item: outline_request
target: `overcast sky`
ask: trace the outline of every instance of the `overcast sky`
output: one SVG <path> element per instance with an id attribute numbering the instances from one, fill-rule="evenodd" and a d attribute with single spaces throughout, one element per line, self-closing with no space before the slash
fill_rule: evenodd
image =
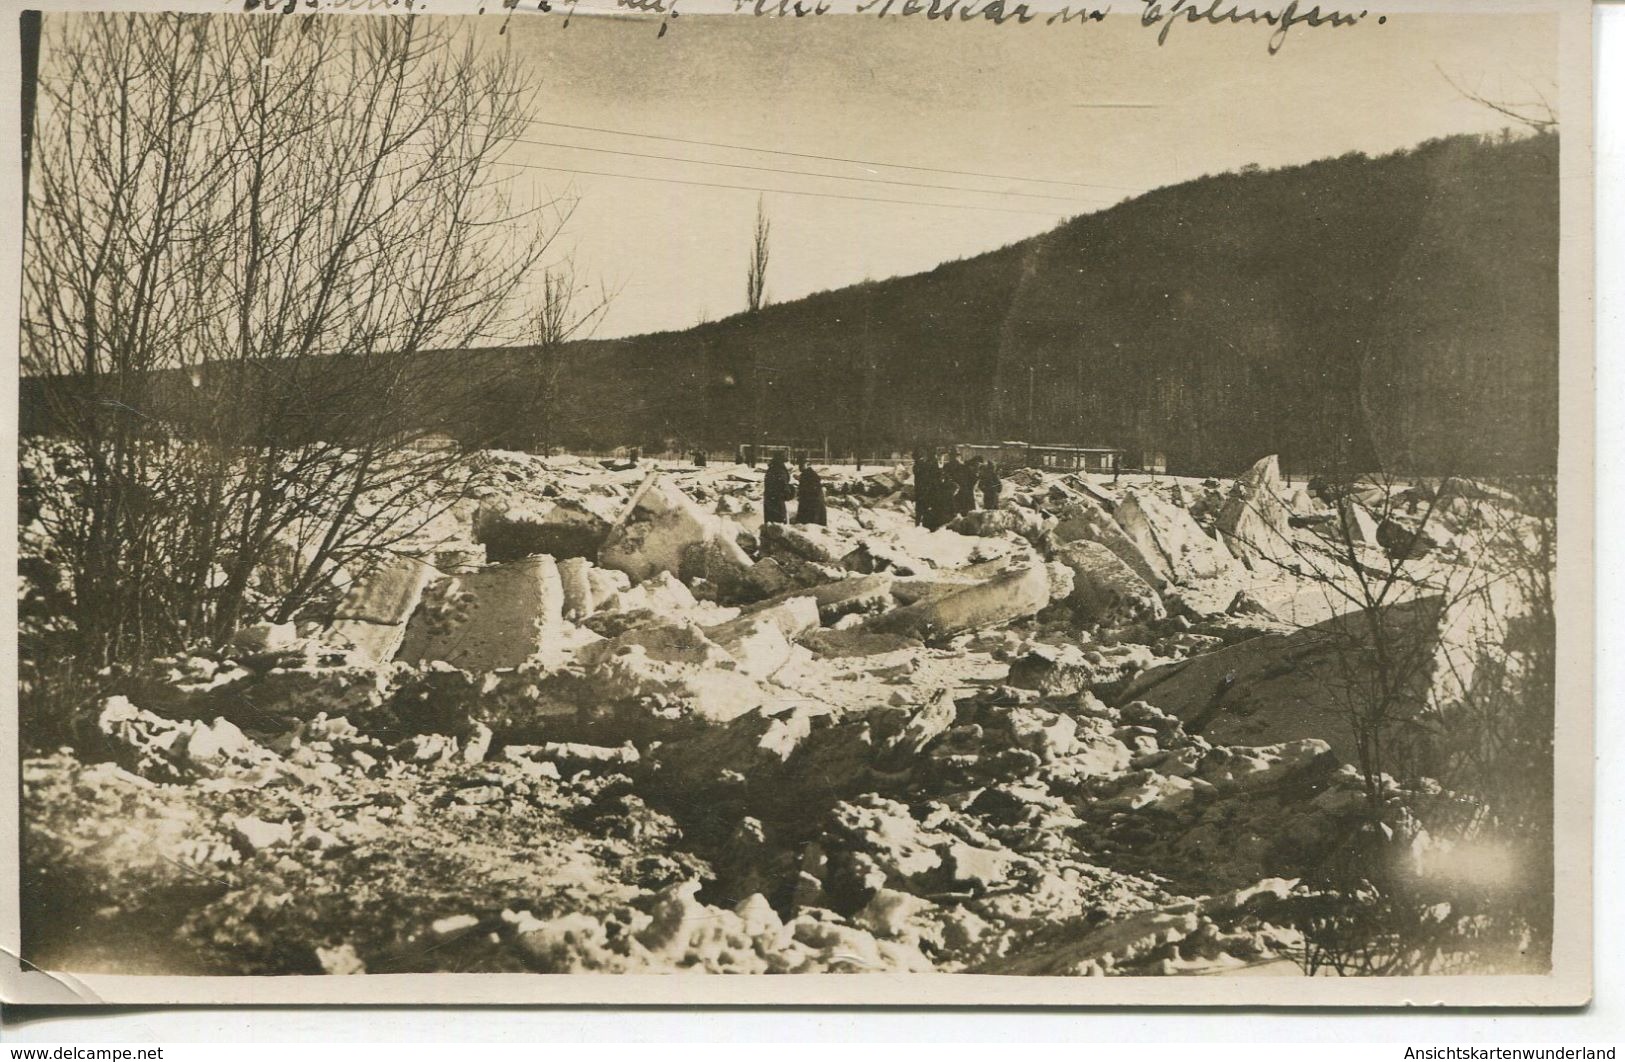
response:
<path id="1" fill-rule="evenodd" d="M 1251 164 L 1274 167 L 1358 150 L 1378 154 L 1451 133 L 1499 130 L 1510 122 L 1451 85 L 1514 104 L 1556 95 L 1557 17 L 1548 15 L 1396 13 L 1343 28 L 1294 27 L 1276 54 L 1268 54 L 1269 26 L 1176 24 L 1162 47 L 1130 2 L 1103 21 L 1047 26 L 835 15 L 803 19 L 687 14 L 659 36 L 653 19 L 503 15 L 464 20 L 484 48 L 510 51 L 542 89 L 532 122 L 499 171 L 516 181 L 524 202 L 555 195 L 579 197 L 557 249 L 573 256 L 577 275 L 618 291 L 595 335 L 610 337 L 686 327 L 745 309 L 745 268 L 759 198 L 773 225 L 767 291 L 775 303 L 863 281 L 911 273 L 1002 246 L 1156 187 Z"/>
<path id="2" fill-rule="evenodd" d="M 720 184 L 763 188 L 773 236 L 768 291 L 775 302 L 863 280 L 909 273 L 1009 243 L 1149 188 L 1251 163 L 1275 166 L 1358 150 L 1380 153 L 1447 133 L 1500 128 L 1506 120 L 1463 98 L 1439 72 L 1495 98 L 1518 102 L 1553 89 L 1557 43 L 1555 18 L 1396 15 L 1338 31 L 1295 29 L 1275 56 L 1266 53 L 1268 31 L 1254 26 L 1176 27 L 1165 47 L 1134 16 L 1112 15 L 1103 22 L 1041 28 L 839 16 L 802 20 L 690 15 L 659 39 L 652 23 L 598 18 L 514 17 L 500 37 L 493 19 L 482 19 L 481 35 L 523 59 L 545 88 L 537 123 L 510 156 L 519 180 L 556 192 L 572 188 L 582 196 L 566 237 L 580 271 L 620 286 L 600 337 L 681 328 L 744 309 L 744 269 L 759 192 Z M 543 166 L 661 179 L 645 180 L 535 169 Z M 683 140 L 743 145 L 790 154 L 713 147 Z"/>

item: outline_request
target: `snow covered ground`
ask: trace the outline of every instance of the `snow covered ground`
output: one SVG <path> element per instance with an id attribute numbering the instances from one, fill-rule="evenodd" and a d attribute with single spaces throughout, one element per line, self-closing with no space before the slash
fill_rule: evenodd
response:
<path id="1" fill-rule="evenodd" d="M 46 968 L 113 972 L 338 973 L 429 971 L 963 971 L 1038 974 L 1165 973 L 1287 969 L 1302 940 L 1291 916 L 1296 881 L 1362 827 L 1366 800 L 1314 635 L 1350 606 L 1336 591 L 1351 557 L 1384 564 L 1373 506 L 1344 502 L 1357 542 L 1334 541 L 1339 512 L 1262 461 L 1238 481 L 1013 473 L 999 506 L 930 532 L 914 524 L 909 469 L 824 468 L 829 526 L 762 525 L 761 472 L 730 463 L 609 468 L 596 461 L 491 452 L 475 455 L 477 488 L 393 551 L 336 583 L 334 612 L 245 628 L 228 648 L 159 659 L 116 675 L 84 741 L 24 760 L 24 907 L 30 960 Z M 1431 564 L 1458 564 L 1470 543 L 1437 531 Z M 1476 499 L 1455 507 L 1451 534 L 1470 535 Z"/>

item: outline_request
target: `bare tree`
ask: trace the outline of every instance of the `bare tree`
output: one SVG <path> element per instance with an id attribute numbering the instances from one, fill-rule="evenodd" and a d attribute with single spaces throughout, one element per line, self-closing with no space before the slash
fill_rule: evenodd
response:
<path id="1" fill-rule="evenodd" d="M 759 196 L 754 226 L 752 245 L 747 267 L 747 306 L 750 313 L 757 313 L 767 304 L 766 275 L 769 261 L 771 224 L 766 214 L 763 198 Z M 766 395 L 768 380 L 760 351 L 753 342 L 749 355 L 750 377 L 753 383 L 754 399 L 753 434 L 755 441 L 759 443 L 764 438 Z"/>
<path id="2" fill-rule="evenodd" d="M 1530 86 L 1530 94 L 1534 96 L 1533 100 L 1508 101 L 1492 99 L 1477 91 L 1469 90 L 1435 63 L 1435 69 L 1454 90 L 1466 99 L 1489 109 L 1537 133 L 1555 131 L 1559 125 L 1557 112 L 1544 91 L 1535 86 Z"/>
<path id="3" fill-rule="evenodd" d="M 747 270 L 747 310 L 752 313 L 758 312 L 767 304 L 766 275 L 769 262 L 771 222 L 766 215 L 763 199 L 759 197 L 753 232 L 753 240 Z"/>
<path id="4" fill-rule="evenodd" d="M 1250 557 L 1322 594 L 1325 618 L 1304 631 L 1329 665 L 1322 686 L 1348 731 L 1365 789 L 1365 816 L 1312 876 L 1300 903 L 1305 969 L 1363 975 L 1540 969 L 1550 952 L 1554 655 L 1555 495 L 1550 481 L 1534 478 L 1505 486 L 1458 477 L 1430 478 L 1344 472 L 1317 477 L 1326 510 L 1312 516 L 1317 534 L 1281 528 L 1278 499 L 1255 502 Z M 1451 872 L 1433 873 L 1417 850 L 1437 850 Z"/>
<path id="5" fill-rule="evenodd" d="M 529 392 L 526 413 L 530 448 L 545 453 L 556 439 L 560 388 L 568 365 L 570 343 L 591 333 L 608 311 L 613 295 L 602 283 L 594 287 L 579 282 L 573 261 L 567 259 L 544 270 L 537 305 L 528 325 Z"/>
<path id="6" fill-rule="evenodd" d="M 464 37 L 422 18 L 227 19 L 164 13 L 48 16 L 26 234 L 24 371 L 39 380 L 66 463 L 77 465 L 68 496 L 41 506 L 42 519 L 73 585 L 76 649 L 92 662 L 131 658 L 190 641 L 219 641 L 247 618 L 289 619 L 329 589 L 334 574 L 392 547 L 457 498 L 463 474 L 455 453 L 417 451 L 405 444 L 434 424 L 456 419 L 464 366 L 432 352 L 515 337 L 522 327 L 514 297 L 550 245 L 541 205 L 523 207 L 493 166 L 520 130 L 534 90 L 503 56 L 482 54 Z"/>

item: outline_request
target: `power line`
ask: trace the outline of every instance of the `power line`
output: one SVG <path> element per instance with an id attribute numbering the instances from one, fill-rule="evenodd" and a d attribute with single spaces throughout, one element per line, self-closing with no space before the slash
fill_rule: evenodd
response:
<path id="1" fill-rule="evenodd" d="M 1077 199 L 1069 196 L 1040 194 L 1009 190 L 984 189 L 961 186 L 946 186 L 917 182 L 867 177 L 860 177 L 702 159 L 690 159 L 651 153 L 643 153 L 573 144 L 534 140 L 515 137 L 514 142 L 536 146 L 557 148 L 645 159 L 730 168 L 843 181 L 880 184 L 936 190 L 966 192 L 978 194 L 1008 196 L 1066 202 L 1097 204 L 1098 200 Z"/>
<path id="2" fill-rule="evenodd" d="M 956 210 L 972 210 L 1057 218 L 1076 217 L 1076 213 L 1058 209 L 1044 210 L 930 202 L 911 199 L 897 199 L 717 182 L 583 169 L 543 164 L 493 159 L 488 164 L 561 173 L 693 186 L 776 194 Z M 939 186 L 926 185 L 921 187 L 948 190 Z M 993 191 L 987 191 L 980 194 L 993 195 L 1003 194 Z M 768 172 L 788 173 L 770 169 Z"/>
<path id="3" fill-rule="evenodd" d="M 1128 186 L 992 173 L 818 154 L 648 133 L 516 116 L 521 123 L 689 145 L 871 167 L 906 170 L 976 178 L 1136 193 L 1143 189 Z M 932 185 L 898 180 L 819 173 L 713 160 L 691 159 L 512 137 L 514 141 L 534 145 L 660 160 L 868 183 L 1078 202 L 1086 201 L 1011 190 L 1001 191 Z M 84 58 L 96 58 L 81 51 L 60 47 L 57 52 Z M 315 88 L 311 91 L 333 98 L 343 98 L 343 94 Z M 490 115 L 474 116 L 489 121 Z"/>
<path id="4" fill-rule="evenodd" d="M 767 193 L 881 203 L 955 210 L 969 210 L 1054 217 L 1066 217 L 1075 216 L 1063 211 L 1028 210 L 965 204 L 946 204 L 904 199 L 895 199 L 733 184 L 579 169 L 523 162 L 497 161 L 496 165 L 508 166 L 564 173 L 724 189 L 752 191 Z"/>
<path id="5" fill-rule="evenodd" d="M 780 155 L 804 159 L 897 169 L 904 169 L 998 180 L 1008 180 L 1120 191 L 1135 192 L 1140 190 L 1124 186 L 952 169 L 808 153 L 630 131 L 528 118 L 520 118 L 524 123 L 646 139 L 660 140 L 693 145 Z"/>

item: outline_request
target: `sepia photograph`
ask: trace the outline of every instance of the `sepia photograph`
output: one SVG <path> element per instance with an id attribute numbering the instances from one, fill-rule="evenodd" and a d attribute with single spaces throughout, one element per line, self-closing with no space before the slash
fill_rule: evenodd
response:
<path id="1" fill-rule="evenodd" d="M 1583 1003 L 1590 993 L 1590 42 L 1585 2 L 1330 6 L 941 0 L 373 4 L 230 4 L 14 11 L 21 132 L 8 207 L 17 226 L 15 628 L 14 977 L 46 976 L 82 1001 L 258 999 L 259 983 L 315 1001 L 1267 1002 L 1442 1001 Z M 644 978 L 639 975 L 822 973 L 853 978 Z"/>

